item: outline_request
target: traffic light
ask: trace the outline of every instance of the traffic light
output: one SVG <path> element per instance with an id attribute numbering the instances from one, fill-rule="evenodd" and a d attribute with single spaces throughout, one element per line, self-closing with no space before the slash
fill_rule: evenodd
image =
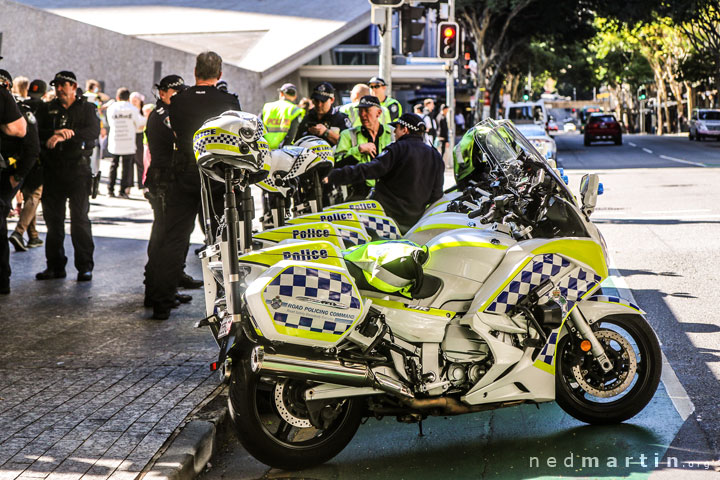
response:
<path id="1" fill-rule="evenodd" d="M 526 88 L 524 90 L 523 96 L 523 100 L 525 101 L 529 101 L 530 99 L 530 89 Z"/>
<path id="2" fill-rule="evenodd" d="M 639 100 L 644 100 L 647 98 L 645 89 L 644 87 L 639 90 L 638 95 Z"/>
<path id="3" fill-rule="evenodd" d="M 421 50 L 424 44 L 424 39 L 422 36 L 426 24 L 418 21 L 424 17 L 425 10 L 424 7 L 415 7 L 407 5 L 403 5 L 400 10 L 400 25 L 401 53 L 406 54 L 416 52 Z"/>
<path id="4" fill-rule="evenodd" d="M 458 58 L 459 48 L 459 31 L 458 24 L 454 22 L 442 22 L 438 24 L 438 57 L 440 58 L 454 60 Z"/>
<path id="5" fill-rule="evenodd" d="M 394 7 L 398 7 L 402 4 L 404 0 L 369 0 L 370 4 L 376 6 L 393 8 Z"/>

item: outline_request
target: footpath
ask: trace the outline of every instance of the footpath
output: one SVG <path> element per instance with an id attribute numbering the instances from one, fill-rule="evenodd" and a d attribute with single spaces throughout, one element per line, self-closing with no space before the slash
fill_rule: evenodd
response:
<path id="1" fill-rule="evenodd" d="M 70 235 L 65 243 L 68 258 L 67 279 L 36 281 L 35 274 L 45 268 L 44 247 L 16 253 L 11 245 L 12 293 L 0 299 L 0 480 L 26 479 L 75 480 L 129 480 L 141 477 L 176 433 L 219 386 L 219 378 L 210 372 L 208 364 L 216 357 L 216 347 L 208 331 L 192 327 L 205 314 L 202 290 L 183 291 L 193 296 L 192 302 L 173 311 L 169 321 L 149 321 L 151 310 L 143 308 L 143 274 L 152 213 L 139 190 L 134 189 L 130 199 L 108 198 L 103 184 L 100 196 L 91 202 L 96 263 L 92 282 L 76 282 Z M 194 244 L 189 251 L 186 272 L 200 278 L 199 261 L 193 256 Z M 46 232 L 40 217 L 38 227 L 43 240 Z M 10 221 L 10 232 L 16 222 Z"/>

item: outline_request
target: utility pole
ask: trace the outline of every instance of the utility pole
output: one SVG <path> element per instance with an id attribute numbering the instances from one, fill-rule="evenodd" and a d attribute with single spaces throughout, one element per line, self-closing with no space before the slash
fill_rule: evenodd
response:
<path id="1" fill-rule="evenodd" d="M 392 21 L 393 9 L 385 7 L 379 9 L 379 17 L 384 20 L 383 25 L 378 25 L 381 33 L 379 70 L 379 76 L 384 79 L 387 85 L 387 95 L 392 96 Z"/>
<path id="2" fill-rule="evenodd" d="M 446 104 L 449 108 L 449 112 L 447 121 L 448 125 L 448 140 L 451 148 L 454 148 L 456 127 L 455 122 L 455 101 L 454 78 L 454 66 L 455 60 L 447 60 L 445 65 L 446 79 Z M 453 22 L 455 21 L 455 0 L 448 0 L 448 21 Z"/>

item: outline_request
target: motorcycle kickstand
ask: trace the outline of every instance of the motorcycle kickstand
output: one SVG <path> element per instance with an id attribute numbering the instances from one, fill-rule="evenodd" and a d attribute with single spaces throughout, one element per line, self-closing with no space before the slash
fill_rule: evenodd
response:
<path id="1" fill-rule="evenodd" d="M 422 420 L 421 418 L 418 422 L 419 432 L 419 437 L 424 437 L 423 429 L 422 424 Z"/>

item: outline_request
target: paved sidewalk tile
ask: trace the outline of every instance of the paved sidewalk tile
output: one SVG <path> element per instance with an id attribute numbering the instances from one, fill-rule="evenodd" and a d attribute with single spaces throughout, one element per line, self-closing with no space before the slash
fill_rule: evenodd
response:
<path id="1" fill-rule="evenodd" d="M 217 357 L 216 347 L 208 331 L 193 328 L 194 321 L 205 316 L 201 290 L 190 291 L 194 301 L 173 311 L 171 318 L 164 322 L 147 320 L 151 312 L 143 307 L 143 272 L 152 214 L 146 202 L 134 191 L 131 201 L 100 197 L 91 202 L 96 263 L 92 282 L 74 282 L 71 236 L 67 235 L 68 279 L 38 283 L 33 276 L 46 266 L 43 249 L 11 254 L 12 294 L 0 300 L 3 323 L 3 335 L 0 339 L 0 480 L 134 480 L 179 425 L 215 389 L 219 381 L 207 366 Z M 199 278 L 199 261 L 193 257 L 191 245 L 186 271 Z M 44 225 L 40 216 L 38 227 L 44 237 Z"/>

